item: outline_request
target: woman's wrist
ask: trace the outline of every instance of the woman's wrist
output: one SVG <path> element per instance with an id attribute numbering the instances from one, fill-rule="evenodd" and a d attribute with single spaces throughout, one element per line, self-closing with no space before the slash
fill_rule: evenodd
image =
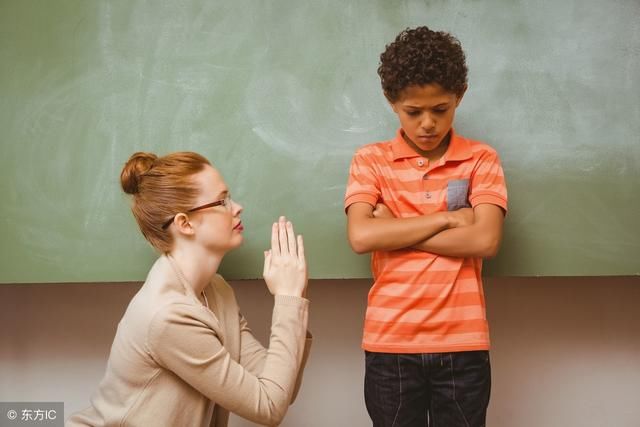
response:
<path id="1" fill-rule="evenodd" d="M 274 296 L 293 297 L 295 297 L 302 298 L 304 293 L 303 291 L 295 292 L 297 291 L 281 291 L 274 293 Z"/>

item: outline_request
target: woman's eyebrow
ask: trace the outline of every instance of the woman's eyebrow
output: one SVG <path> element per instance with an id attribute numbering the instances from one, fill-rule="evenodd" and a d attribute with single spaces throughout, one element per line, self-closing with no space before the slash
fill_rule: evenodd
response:
<path id="1" fill-rule="evenodd" d="M 227 195 L 230 192 L 226 189 L 222 191 L 217 195 L 217 198 L 221 198 Z"/>

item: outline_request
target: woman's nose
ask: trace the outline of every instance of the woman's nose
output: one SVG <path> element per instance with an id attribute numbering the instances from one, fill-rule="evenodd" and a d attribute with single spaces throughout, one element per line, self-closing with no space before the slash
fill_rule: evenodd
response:
<path id="1" fill-rule="evenodd" d="M 243 211 L 243 206 L 236 202 L 237 201 L 232 200 L 232 211 L 234 215 L 235 216 L 239 214 Z"/>

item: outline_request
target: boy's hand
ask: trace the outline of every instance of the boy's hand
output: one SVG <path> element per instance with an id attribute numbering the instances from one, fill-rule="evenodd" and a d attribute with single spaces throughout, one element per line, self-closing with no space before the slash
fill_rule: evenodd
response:
<path id="1" fill-rule="evenodd" d="M 372 213 L 373 217 L 376 218 L 395 218 L 394 214 L 391 211 L 387 206 L 381 203 L 377 203 Z"/>
<path id="2" fill-rule="evenodd" d="M 474 212 L 472 208 L 462 208 L 457 210 L 448 212 L 450 216 L 449 223 L 450 221 L 450 228 L 455 228 L 460 227 L 469 226 L 473 224 L 475 219 Z"/>

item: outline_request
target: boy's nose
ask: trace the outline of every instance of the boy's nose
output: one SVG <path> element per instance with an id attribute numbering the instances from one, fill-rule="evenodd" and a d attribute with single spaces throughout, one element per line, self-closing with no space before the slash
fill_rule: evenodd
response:
<path id="1" fill-rule="evenodd" d="M 431 115 L 427 114 L 425 114 L 421 123 L 421 127 L 425 130 L 429 131 L 433 129 L 435 126 L 435 121 Z"/>

